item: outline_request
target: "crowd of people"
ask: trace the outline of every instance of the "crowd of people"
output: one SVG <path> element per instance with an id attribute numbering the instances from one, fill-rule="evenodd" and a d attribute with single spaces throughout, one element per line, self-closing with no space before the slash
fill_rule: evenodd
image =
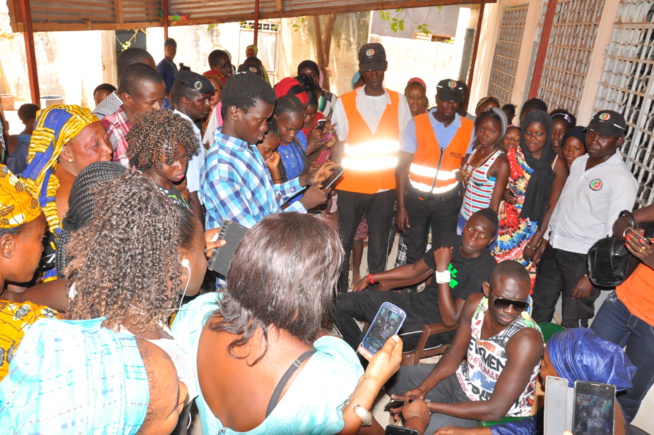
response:
<path id="1" fill-rule="evenodd" d="M 157 64 L 147 51 L 131 47 L 117 56 L 118 87 L 101 83 L 94 92 L 95 110 L 73 105 L 23 106 L 17 111 L 26 128 L 18 135 L 1 134 L 3 158 L 0 170 L 0 426 L 5 433 L 185 434 L 193 426 L 205 433 L 298 434 L 385 433 L 370 411 L 382 389 L 395 400 L 389 411 L 418 433 L 543 433 L 535 393 L 546 376 L 613 384 L 619 390 L 615 433 L 626 433 L 654 379 L 654 248 L 637 225 L 654 219 L 654 205 L 633 212 L 638 186 L 618 151 L 628 131 L 622 114 L 602 109 L 585 125 L 561 107 L 551 112 L 540 98 L 525 101 L 514 124 L 517 107 L 487 95 L 468 113 L 469 88 L 460 80 L 440 80 L 432 107 L 424 80 L 413 76 L 402 93 L 385 88 L 386 53 L 381 43 L 364 44 L 358 52 L 359 70 L 352 79 L 352 90 L 338 96 L 321 87 L 324 71 L 312 60 L 300 62 L 295 77 L 283 78 L 273 87 L 254 46 L 248 46 L 244 64 L 234 68 L 229 52 L 214 49 L 208 57 L 209 70 L 201 74 L 175 62 L 177 42 L 165 40 L 165 58 Z M 596 241 L 615 233 L 641 264 L 599 307 L 595 306 L 601 291 L 589 280 L 585 255 Z M 362 323 L 370 323 L 383 303 L 391 302 L 407 313 L 403 327 L 374 356 L 361 347 Z M 429 339 L 430 347 L 448 347 L 438 363 L 400 367 L 403 352 L 413 351 L 426 324 L 442 323 L 448 330 Z M 217 237 L 228 220 L 250 229 L 238 244 L 225 277 L 207 270 L 207 260 L 228 242 Z M 539 324 L 552 322 L 560 298 L 562 331 L 545 344 Z M 378 289 L 380 283 L 428 276 L 423 290 L 414 285 L 392 292 Z M 478 422 L 499 420 L 506 416 L 524 420 L 477 429 Z M 366 241 L 368 273 L 361 274 L 361 257 Z M 397 239 L 398 258 L 389 259 L 390 248 Z"/>

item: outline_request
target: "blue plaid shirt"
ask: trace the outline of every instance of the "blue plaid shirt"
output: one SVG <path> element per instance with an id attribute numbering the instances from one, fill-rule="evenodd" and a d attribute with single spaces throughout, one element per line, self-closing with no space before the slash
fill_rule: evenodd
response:
<path id="1" fill-rule="evenodd" d="M 250 228 L 269 214 L 282 211 L 281 206 L 290 198 L 304 189 L 297 178 L 282 184 L 273 184 L 271 176 L 260 153 L 255 145 L 251 145 L 242 140 L 222 134 L 220 127 L 214 134 L 214 142 L 208 152 L 202 169 L 200 195 L 206 207 L 206 228 L 211 229 L 221 226 L 224 219 L 229 219 Z M 300 202 L 296 202 L 283 211 L 307 212 Z"/>

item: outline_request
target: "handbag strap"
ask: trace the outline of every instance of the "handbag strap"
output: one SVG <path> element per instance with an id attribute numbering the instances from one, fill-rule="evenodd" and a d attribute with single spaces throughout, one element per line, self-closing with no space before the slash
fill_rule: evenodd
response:
<path id="1" fill-rule="evenodd" d="M 316 351 L 312 349 L 312 350 L 307 351 L 300 356 L 292 363 L 278 383 L 271 397 L 267 410 L 266 414 L 266 418 L 270 415 L 275 408 L 278 402 L 282 392 L 285 386 L 292 375 L 300 366 L 302 362 L 312 356 Z"/>

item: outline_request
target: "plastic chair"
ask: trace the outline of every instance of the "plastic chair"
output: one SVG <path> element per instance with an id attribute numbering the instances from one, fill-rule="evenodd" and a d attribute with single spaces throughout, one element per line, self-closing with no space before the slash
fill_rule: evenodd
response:
<path id="1" fill-rule="evenodd" d="M 413 351 L 403 353 L 401 365 L 415 365 L 419 363 L 422 358 L 440 355 L 444 354 L 449 346 L 444 344 L 440 344 L 431 348 L 428 344 L 429 338 L 435 335 L 455 330 L 457 326 L 447 327 L 441 323 L 425 324 L 417 345 Z M 388 291 L 393 289 L 406 287 L 426 281 L 433 277 L 434 271 L 430 269 L 416 277 L 410 279 L 379 281 L 378 288 L 379 291 Z"/>

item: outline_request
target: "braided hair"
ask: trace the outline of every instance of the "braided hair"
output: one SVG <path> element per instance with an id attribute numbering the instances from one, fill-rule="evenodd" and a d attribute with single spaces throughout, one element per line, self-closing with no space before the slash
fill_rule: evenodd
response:
<path id="1" fill-rule="evenodd" d="M 152 109 L 137 116 L 134 124 L 127 135 L 127 139 L 129 143 L 127 154 L 131 165 L 142 171 L 147 171 L 154 166 L 159 169 L 163 167 L 162 158 L 165 154 L 165 163 L 170 166 L 181 157 L 190 157 L 197 152 L 199 146 L 196 135 L 190 122 L 170 110 Z M 184 155 L 178 155 L 178 144 L 184 148 Z"/>
<path id="2" fill-rule="evenodd" d="M 56 241 L 55 263 L 58 277 L 65 278 L 64 272 L 69 260 L 66 253 L 66 248 L 69 241 L 71 232 L 77 231 L 94 217 L 94 198 L 93 193 L 96 188 L 103 187 L 105 183 L 116 178 L 124 173 L 126 169 L 120 163 L 100 161 L 92 164 L 83 169 L 76 177 L 69 195 L 69 209 L 62 221 L 62 229 L 59 237 Z"/>
<path id="3" fill-rule="evenodd" d="M 286 95 L 276 99 L 273 115 L 277 117 L 283 114 L 287 114 L 298 113 L 302 115 L 304 114 L 304 110 L 303 106 L 301 102 L 296 96 Z"/>
<path id="4" fill-rule="evenodd" d="M 179 300 L 181 268 L 178 248 L 181 244 L 180 217 L 180 208 L 161 195 L 153 182 L 139 171 L 127 171 L 120 176 L 106 183 L 94 193 L 95 217 L 79 230 L 71 234 L 68 250 L 73 254 L 66 271 L 70 301 L 69 313 L 72 319 L 91 319 L 105 316 L 103 326 L 115 330 L 123 326 L 136 334 L 158 329 L 168 318 L 172 309 Z"/>

